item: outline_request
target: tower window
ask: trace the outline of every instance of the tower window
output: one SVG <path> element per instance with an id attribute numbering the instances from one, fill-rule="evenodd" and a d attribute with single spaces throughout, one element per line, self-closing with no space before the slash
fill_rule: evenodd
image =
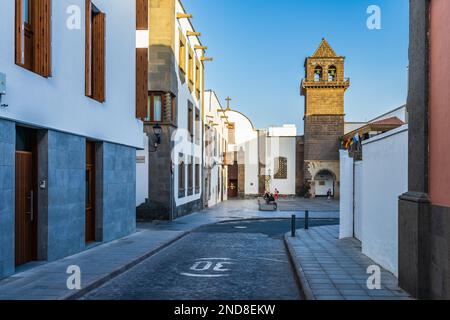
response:
<path id="1" fill-rule="evenodd" d="M 328 69 L 328 81 L 330 81 L 331 82 L 336 80 L 337 70 L 335 66 L 330 66 Z"/>
<path id="2" fill-rule="evenodd" d="M 315 82 L 321 81 L 323 73 L 323 70 L 321 66 L 316 66 L 314 72 L 314 81 L 317 81 Z"/>

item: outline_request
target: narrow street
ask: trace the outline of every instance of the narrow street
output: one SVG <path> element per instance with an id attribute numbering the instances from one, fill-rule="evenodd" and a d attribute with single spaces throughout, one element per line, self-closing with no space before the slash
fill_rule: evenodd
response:
<path id="1" fill-rule="evenodd" d="M 159 253 L 83 297 L 87 300 L 270 300 L 274 299 L 285 300 L 299 300 L 301 296 L 283 241 L 283 235 L 290 230 L 290 220 L 261 220 L 218 224 L 201 228 Z M 311 220 L 310 226 L 337 224 L 335 219 Z M 304 221 L 300 219 L 296 222 L 298 228 L 303 227 Z"/>

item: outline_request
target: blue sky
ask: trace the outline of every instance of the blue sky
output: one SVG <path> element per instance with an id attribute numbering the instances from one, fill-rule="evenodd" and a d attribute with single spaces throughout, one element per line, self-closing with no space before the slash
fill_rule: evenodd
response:
<path id="1" fill-rule="evenodd" d="M 194 15 L 193 24 L 202 35 L 202 43 L 209 47 L 206 55 L 214 57 L 214 61 L 206 64 L 206 88 L 215 90 L 225 107 L 225 96 L 233 97 L 232 106 L 250 117 L 257 128 L 265 128 L 271 125 L 294 123 L 299 127 L 299 133 L 303 133 L 303 118 L 304 102 L 299 90 L 301 79 L 304 75 L 303 65 L 306 56 L 313 54 L 324 36 L 338 54 L 346 57 L 346 77 L 350 77 L 352 84 L 346 95 L 346 121 L 365 121 L 404 104 L 407 96 L 408 38 L 409 0 L 217 0 L 183 0 L 186 10 Z M 369 5 L 377 5 L 381 8 L 382 30 L 369 30 L 365 25 L 369 16 L 366 12 Z"/>

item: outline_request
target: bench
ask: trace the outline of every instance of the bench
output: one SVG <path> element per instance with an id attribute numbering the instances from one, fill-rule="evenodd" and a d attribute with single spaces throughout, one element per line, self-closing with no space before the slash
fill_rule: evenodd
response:
<path id="1" fill-rule="evenodd" d="M 268 204 L 267 203 L 264 199 L 260 198 L 258 199 L 259 211 L 269 212 L 273 212 L 278 210 L 278 206 L 276 202 L 272 202 Z"/>

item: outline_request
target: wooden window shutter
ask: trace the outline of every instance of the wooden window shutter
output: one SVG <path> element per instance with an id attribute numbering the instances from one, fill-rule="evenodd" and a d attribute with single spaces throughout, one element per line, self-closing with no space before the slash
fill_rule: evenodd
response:
<path id="1" fill-rule="evenodd" d="M 51 0 L 39 0 L 37 1 L 33 1 L 33 17 L 32 21 L 33 27 L 33 35 L 34 39 L 33 43 L 34 63 L 33 62 L 35 72 L 42 76 L 47 77 L 51 76 Z"/>
<path id="2" fill-rule="evenodd" d="M 93 36 L 92 43 L 92 98 L 100 102 L 105 102 L 105 26 L 105 13 L 97 13 L 93 16 L 92 23 Z"/>
<path id="3" fill-rule="evenodd" d="M 15 0 L 15 9 L 16 7 L 15 14 L 15 63 L 19 65 L 22 65 L 22 38 L 24 37 L 23 32 L 21 17 L 23 16 L 23 12 L 22 1 L 20 0 Z"/>
<path id="4" fill-rule="evenodd" d="M 136 51 L 136 118 L 143 119 L 147 117 L 148 91 L 148 48 L 137 48 Z M 148 0 L 137 0 L 136 5 L 136 30 L 148 30 Z"/>
<path id="5" fill-rule="evenodd" d="M 85 95 L 91 97 L 92 93 L 91 70 L 91 59 L 92 55 L 91 40 L 91 24 L 92 8 L 90 0 L 85 0 Z"/>
<path id="6" fill-rule="evenodd" d="M 23 0 L 15 0 L 16 9 L 15 20 L 15 63 L 42 76 L 47 77 L 51 76 L 51 0 L 35 0 L 29 2 L 28 12 L 24 15 L 25 6 Z M 28 18 L 26 22 L 23 18 L 26 15 Z"/>

